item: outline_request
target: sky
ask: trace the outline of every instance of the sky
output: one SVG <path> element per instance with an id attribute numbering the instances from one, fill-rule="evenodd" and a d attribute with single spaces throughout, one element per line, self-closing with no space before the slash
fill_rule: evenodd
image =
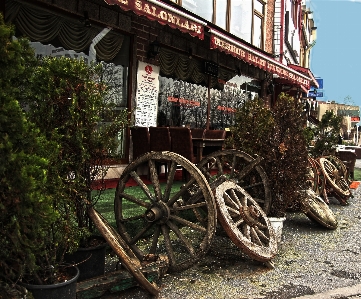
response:
<path id="1" fill-rule="evenodd" d="M 323 97 L 316 99 L 361 106 L 361 0 L 309 0 L 305 3 L 313 12 L 313 16 L 317 30 L 317 37 L 315 46 L 311 49 L 311 61 L 310 68 L 315 77 L 319 77 L 323 79 Z"/>

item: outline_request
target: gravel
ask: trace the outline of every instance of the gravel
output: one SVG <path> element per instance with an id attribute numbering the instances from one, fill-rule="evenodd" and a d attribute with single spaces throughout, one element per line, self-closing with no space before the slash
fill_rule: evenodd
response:
<path id="1" fill-rule="evenodd" d="M 281 241 L 278 245 L 278 253 L 273 260 L 274 268 L 272 269 L 260 262 L 254 261 L 240 251 L 228 238 L 217 235 L 213 239 L 211 248 L 204 258 L 197 263 L 191 268 L 179 273 L 167 274 L 157 283 L 161 290 L 158 299 L 232 298 L 243 299 L 287 299 L 305 295 L 310 295 L 337 288 L 350 286 L 359 283 L 361 276 L 361 186 L 352 191 L 354 197 L 349 199 L 347 206 L 341 206 L 336 199 L 330 198 L 330 208 L 337 218 L 338 226 L 334 231 L 325 228 L 309 219 L 305 214 L 297 212 L 287 214 L 282 233 Z M 141 288 L 137 287 L 116 294 L 104 295 L 102 299 L 122 298 L 126 299 L 135 298 L 139 299 L 153 298 Z M 356 167 L 361 167 L 361 161 L 357 160 Z"/>

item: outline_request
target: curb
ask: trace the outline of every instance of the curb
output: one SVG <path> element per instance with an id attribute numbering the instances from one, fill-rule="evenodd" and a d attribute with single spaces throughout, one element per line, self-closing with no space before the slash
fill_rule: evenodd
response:
<path id="1" fill-rule="evenodd" d="M 361 284 L 357 284 L 357 285 L 339 288 L 337 289 L 331 290 L 321 293 L 319 293 L 311 295 L 307 295 L 299 297 L 295 297 L 292 299 L 342 299 L 346 299 L 348 295 L 349 296 L 355 296 L 360 295 L 361 297 Z"/>

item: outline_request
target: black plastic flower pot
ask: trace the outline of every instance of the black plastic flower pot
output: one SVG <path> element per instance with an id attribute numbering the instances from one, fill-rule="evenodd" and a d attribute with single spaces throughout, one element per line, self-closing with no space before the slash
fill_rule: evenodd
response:
<path id="1" fill-rule="evenodd" d="M 26 288 L 33 295 L 34 299 L 76 299 L 76 294 L 77 282 L 80 272 L 77 266 L 73 266 L 69 268 L 72 278 L 64 282 L 55 284 L 45 285 L 37 285 L 26 283 L 22 283 L 22 286 Z"/>

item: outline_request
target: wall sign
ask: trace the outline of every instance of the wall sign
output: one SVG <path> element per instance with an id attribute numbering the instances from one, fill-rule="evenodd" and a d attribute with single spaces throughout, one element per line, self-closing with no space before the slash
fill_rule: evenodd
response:
<path id="1" fill-rule="evenodd" d="M 157 108 L 158 104 L 159 82 L 159 67 L 142 62 L 139 62 L 138 66 L 137 81 L 136 101 L 135 120 L 135 126 L 148 127 L 153 126 L 157 126 Z"/>
<path id="2" fill-rule="evenodd" d="M 270 58 L 264 56 L 260 54 L 254 53 L 248 50 L 246 46 L 242 47 L 238 42 L 232 43 L 226 40 L 221 38 L 217 35 L 211 33 L 210 46 L 211 49 L 217 49 L 233 56 L 255 66 L 264 70 L 270 73 L 279 75 L 280 77 L 301 85 L 309 89 L 310 85 L 310 80 L 299 74 L 295 71 L 285 66 L 281 65 L 275 61 Z"/>
<path id="3" fill-rule="evenodd" d="M 193 19 L 190 15 L 188 19 L 179 9 L 179 15 L 173 7 L 172 11 L 165 8 L 161 6 L 161 4 L 158 5 L 145 0 L 104 0 L 107 4 L 112 5 L 117 5 L 121 8 L 126 11 L 130 10 L 139 15 L 145 16 L 149 19 L 153 21 L 157 21 L 163 25 L 168 25 L 174 29 L 178 29 L 183 32 L 189 33 L 190 35 L 195 36 L 202 40 L 204 39 L 204 25 L 193 20 Z"/>

